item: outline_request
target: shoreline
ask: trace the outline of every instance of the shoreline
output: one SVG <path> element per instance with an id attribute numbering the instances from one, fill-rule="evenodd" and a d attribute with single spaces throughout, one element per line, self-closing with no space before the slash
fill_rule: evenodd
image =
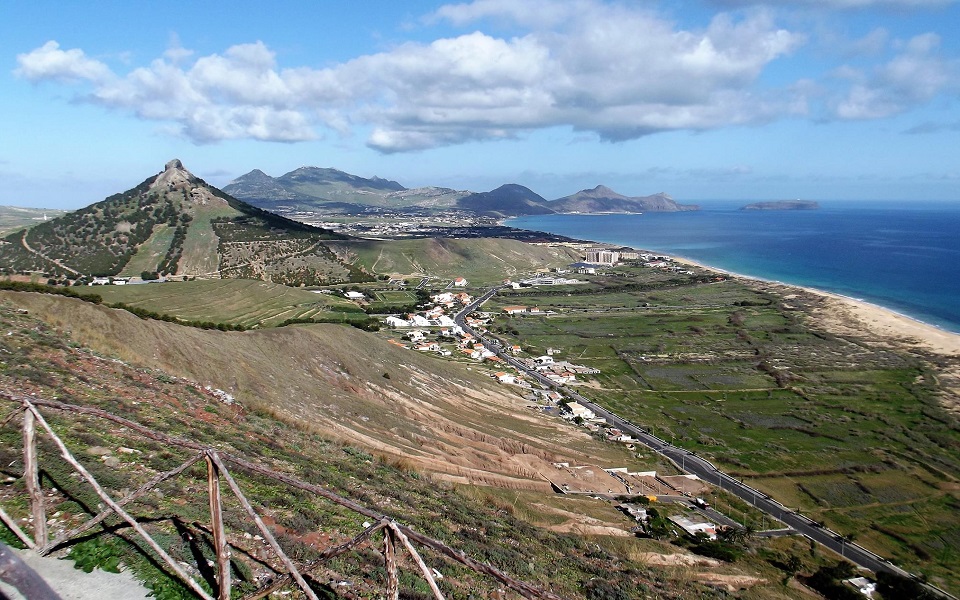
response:
<path id="1" fill-rule="evenodd" d="M 854 323 L 845 322 L 845 318 L 854 320 L 861 328 L 881 337 L 902 343 L 918 344 L 935 353 L 947 356 L 960 356 L 960 334 L 952 332 L 883 306 L 860 299 L 816 288 L 766 279 L 734 272 L 704 264 L 687 258 L 671 255 L 671 259 L 681 264 L 698 267 L 708 271 L 775 287 L 782 293 L 787 300 L 800 291 L 830 300 L 849 312 L 844 315 L 811 314 L 815 318 L 819 318 L 833 329 L 848 330 L 856 328 Z"/>
<path id="2" fill-rule="evenodd" d="M 712 266 L 668 252 L 663 252 L 676 262 L 735 278 L 773 287 L 788 300 L 792 294 L 802 292 L 829 300 L 834 306 L 812 311 L 811 317 L 819 320 L 832 330 L 847 333 L 870 333 L 892 343 L 921 346 L 932 353 L 954 358 L 960 358 L 960 334 L 921 320 L 890 308 L 861 299 L 812 287 L 743 274 Z M 605 247 L 626 247 L 615 243 L 590 240 L 577 240 Z M 522 231 L 533 232 L 527 229 L 519 228 L 506 224 L 507 218 L 497 222 L 502 226 Z M 635 251 L 662 254 L 656 250 L 630 248 Z"/>

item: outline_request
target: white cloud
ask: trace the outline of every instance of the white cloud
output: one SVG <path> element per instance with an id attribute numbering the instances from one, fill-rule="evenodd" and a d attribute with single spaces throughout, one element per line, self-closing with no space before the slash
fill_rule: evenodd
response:
<path id="1" fill-rule="evenodd" d="M 406 43 L 384 52 L 364 56 L 327 68 L 281 68 L 273 51 L 261 42 L 232 46 L 221 54 L 195 57 L 175 39 L 165 56 L 118 76 L 103 64 L 86 58 L 82 50 L 61 51 L 55 41 L 20 57 L 20 74 L 34 81 L 46 79 L 90 83 L 89 101 L 153 120 L 176 124 L 179 133 L 201 143 L 240 138 L 291 142 L 314 138 L 322 125 L 343 133 L 358 125 L 370 128 L 369 146 L 385 152 L 413 150 L 485 139 L 507 138 L 540 128 L 564 126 L 612 140 L 625 140 L 665 130 L 686 129 L 700 130 L 762 121 L 797 112 L 802 105 L 788 90 L 768 92 L 757 89 L 759 77 L 772 62 L 796 50 L 805 37 L 777 27 L 769 13 L 756 11 L 740 19 L 720 14 L 702 29 L 683 29 L 647 10 L 592 0 L 570 2 L 483 0 L 440 8 L 432 18 L 466 25 L 482 19 L 499 19 L 526 33 L 506 39 L 478 31 L 425 43 Z"/>
<path id="2" fill-rule="evenodd" d="M 911 107 L 927 102 L 943 91 L 951 88 L 956 89 L 960 83 L 960 64 L 955 60 L 946 59 L 939 54 L 940 38 L 934 34 L 922 34 L 901 44 L 899 55 L 867 72 L 846 66 L 837 71 L 838 76 L 852 81 L 852 85 L 844 97 L 835 102 L 833 109 L 836 116 L 843 119 L 871 119 L 887 117 L 904 112 Z"/>
<path id="3" fill-rule="evenodd" d="M 83 51 L 78 49 L 61 50 L 58 43 L 54 41 L 49 41 L 42 46 L 28 53 L 17 55 L 18 67 L 14 73 L 31 81 L 38 81 L 49 79 L 65 82 L 84 81 L 103 82 L 109 79 L 111 74 L 109 69 L 104 63 L 87 57 Z"/>

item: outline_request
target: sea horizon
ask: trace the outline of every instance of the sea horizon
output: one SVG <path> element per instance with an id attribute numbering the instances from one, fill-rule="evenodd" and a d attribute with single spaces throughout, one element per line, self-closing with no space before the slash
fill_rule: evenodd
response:
<path id="1" fill-rule="evenodd" d="M 874 305 L 945 331 L 960 334 L 960 215 L 960 203 L 944 201 L 819 201 L 820 208 L 812 210 L 740 211 L 741 207 L 753 201 L 702 200 L 683 203 L 700 205 L 702 210 L 685 212 L 649 212 L 641 214 L 563 214 L 528 216 L 506 220 L 504 225 L 608 244 L 614 244 L 673 256 L 737 276 L 815 289 Z"/>

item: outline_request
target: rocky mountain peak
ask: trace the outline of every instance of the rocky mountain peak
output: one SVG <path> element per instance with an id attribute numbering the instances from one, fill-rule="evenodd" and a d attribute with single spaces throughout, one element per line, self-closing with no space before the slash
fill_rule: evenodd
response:
<path id="1" fill-rule="evenodd" d="M 191 185 L 195 178 L 191 173 L 184 168 L 182 162 L 178 159 L 173 159 L 166 163 L 164 171 L 157 177 L 153 187 L 158 187 L 162 186 L 168 189 L 175 189 L 184 186 Z"/>
<path id="2" fill-rule="evenodd" d="M 165 169 L 156 179 L 150 189 L 164 192 L 181 191 L 185 201 L 198 205 L 207 205 L 226 206 L 227 202 L 211 192 L 209 188 L 196 178 L 193 174 L 186 170 L 179 159 L 173 159 L 166 163 Z"/>

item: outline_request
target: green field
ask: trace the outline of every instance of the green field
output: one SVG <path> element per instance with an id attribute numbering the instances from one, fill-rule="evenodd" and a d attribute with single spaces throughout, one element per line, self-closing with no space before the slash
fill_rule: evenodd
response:
<path id="1" fill-rule="evenodd" d="M 417 304 L 421 302 L 417 295 L 416 291 L 410 290 L 385 290 L 378 287 L 374 287 L 365 289 L 360 286 L 369 298 L 368 308 L 373 312 L 385 314 L 403 312 L 414 309 Z"/>
<path id="2" fill-rule="evenodd" d="M 832 335 L 809 324 L 800 311 L 785 306 L 758 285 L 730 281 L 714 282 L 695 275 L 680 278 L 644 269 L 622 268 L 605 277 L 592 277 L 589 285 L 559 289 L 543 287 L 502 293 L 483 308 L 497 315 L 491 329 L 534 356 L 558 348 L 563 359 L 601 369 L 597 387 L 578 387 L 579 393 L 652 430 L 657 435 L 710 458 L 723 469 L 844 534 L 949 589 L 960 589 L 960 484 L 960 429 L 956 420 L 938 404 L 935 367 L 921 357 L 860 340 Z M 556 312 L 548 315 L 505 315 L 499 308 L 519 304 Z"/>
<path id="3" fill-rule="evenodd" d="M 143 272 L 156 272 L 160 263 L 164 258 L 174 238 L 174 228 L 165 224 L 161 224 L 156 226 L 154 231 L 150 238 L 145 242 L 122 270 L 119 275 L 129 277 L 140 277 Z"/>
<path id="4" fill-rule="evenodd" d="M 365 318 L 363 311 L 353 303 L 335 294 L 321 294 L 257 280 L 243 280 L 239 279 L 157 283 L 138 285 L 96 287 L 93 291 L 102 296 L 106 303 L 123 303 L 127 305 L 179 318 L 183 320 L 241 325 L 245 327 L 270 327 L 290 319 L 341 319 L 353 313 Z"/>
<path id="5" fill-rule="evenodd" d="M 580 259 L 579 255 L 569 249 L 540 246 L 509 239 L 490 238 L 468 239 L 430 238 L 386 241 L 370 240 L 355 240 L 327 243 L 344 262 L 363 267 L 368 272 L 376 275 L 429 276 L 450 279 L 463 276 L 473 285 L 498 283 L 506 277 L 516 277 L 550 267 L 565 266 Z"/>
<path id="6" fill-rule="evenodd" d="M 4 235 L 26 227 L 30 227 L 44 221 L 44 219 L 52 219 L 64 215 L 68 211 L 57 209 L 45 209 L 29 208 L 10 206 L 0 206 L 0 235 Z"/>

